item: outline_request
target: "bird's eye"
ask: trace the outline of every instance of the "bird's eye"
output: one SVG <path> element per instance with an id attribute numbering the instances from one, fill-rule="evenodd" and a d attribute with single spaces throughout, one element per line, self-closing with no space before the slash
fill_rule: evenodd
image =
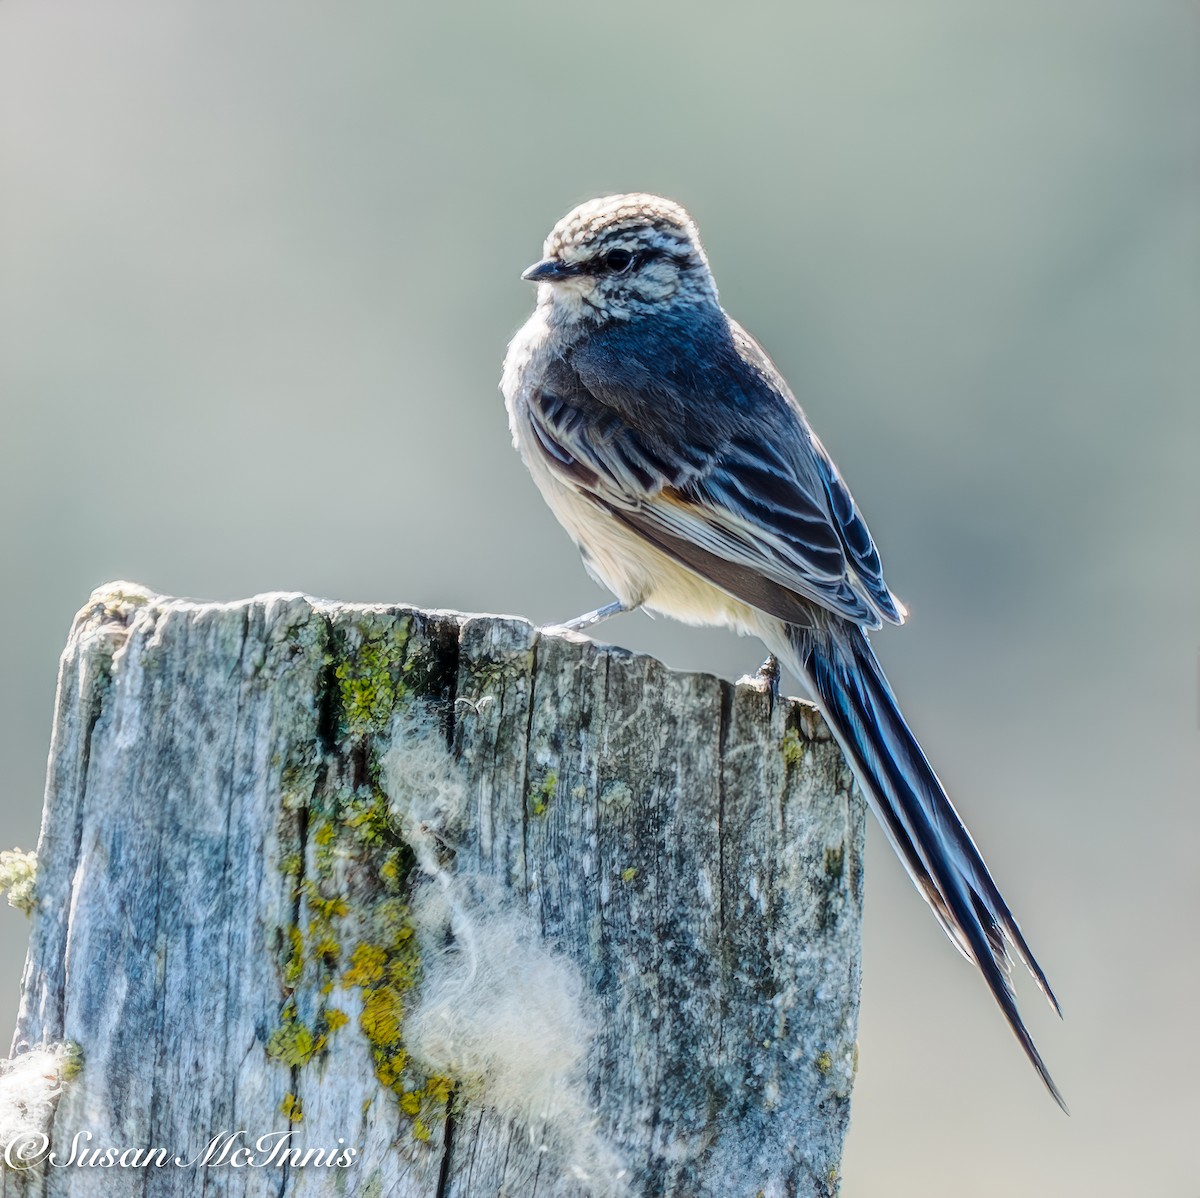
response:
<path id="1" fill-rule="evenodd" d="M 633 253 L 626 249 L 617 248 L 611 250 L 606 253 L 603 260 L 606 268 L 613 273 L 622 273 L 626 271 L 632 266 L 634 259 Z"/>

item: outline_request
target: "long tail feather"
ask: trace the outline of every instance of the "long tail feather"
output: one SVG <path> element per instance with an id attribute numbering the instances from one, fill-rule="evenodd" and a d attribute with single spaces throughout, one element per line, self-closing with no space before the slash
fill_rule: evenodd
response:
<path id="1" fill-rule="evenodd" d="M 809 683 L 820 708 L 851 763 L 871 805 L 908 872 L 963 955 L 976 964 L 1022 1048 L 1059 1106 L 1067 1109 L 1019 1013 L 1011 983 L 1007 946 L 1010 942 L 1055 1010 L 1061 1015 L 1059 1004 L 977 849 L 903 717 L 864 632 L 848 622 L 818 630 L 786 625 L 786 661 Z"/>

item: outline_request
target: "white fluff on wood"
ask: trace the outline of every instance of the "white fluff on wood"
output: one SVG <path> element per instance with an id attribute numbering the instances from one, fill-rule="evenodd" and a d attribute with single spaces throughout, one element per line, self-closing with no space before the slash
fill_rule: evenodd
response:
<path id="1" fill-rule="evenodd" d="M 451 873 L 439 859 L 452 842 L 467 800 L 466 783 L 436 724 L 411 714 L 393 723 L 390 749 L 382 759 L 383 786 L 391 801 L 392 813 L 428 878 L 413 890 L 412 915 L 421 948 L 422 980 L 416 1005 L 405 1020 L 406 1049 L 427 1071 L 456 1078 L 470 1100 L 488 1105 L 525 1128 L 533 1143 L 556 1159 L 563 1172 L 579 1181 L 595 1197 L 626 1194 L 620 1161 L 598 1131 L 596 1115 L 588 1099 L 585 1072 L 587 1051 L 594 1029 L 589 1013 L 590 998 L 578 967 L 546 944 L 529 913 L 509 899 L 492 878 Z"/>
<path id="2" fill-rule="evenodd" d="M 70 1046 L 59 1044 L 29 1048 L 7 1059 L 0 1059 L 0 1161 L 8 1168 L 25 1168 L 38 1164 L 48 1145 L 47 1135 L 73 1054 Z"/>

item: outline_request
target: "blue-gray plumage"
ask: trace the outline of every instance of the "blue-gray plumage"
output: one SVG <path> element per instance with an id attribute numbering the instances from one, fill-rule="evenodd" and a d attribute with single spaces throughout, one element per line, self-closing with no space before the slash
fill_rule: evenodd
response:
<path id="1" fill-rule="evenodd" d="M 570 212 L 547 238 L 544 257 L 523 275 L 540 286 L 535 312 L 510 345 L 502 382 L 515 443 L 549 505 L 579 546 L 588 570 L 619 602 L 573 623 L 582 628 L 613 612 L 642 606 L 692 623 L 723 624 L 757 636 L 797 674 L 823 713 L 897 853 L 956 947 L 977 965 L 1021 1045 L 1057 1102 L 1066 1108 L 1016 1008 L 1006 948 L 1010 943 L 1056 1010 L 1059 1005 L 978 852 L 903 717 L 867 639 L 866 630 L 903 622 L 906 612 L 884 582 L 879 554 L 854 500 L 782 377 L 756 341 L 723 311 L 694 223 L 681 207 L 658 197 L 636 194 L 597 199 Z"/>

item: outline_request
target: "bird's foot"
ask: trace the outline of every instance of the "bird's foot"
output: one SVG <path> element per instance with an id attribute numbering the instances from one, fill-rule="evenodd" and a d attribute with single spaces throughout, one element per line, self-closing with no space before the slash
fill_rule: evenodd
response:
<path id="1" fill-rule="evenodd" d="M 619 601 L 615 601 L 604 606 L 563 623 L 545 626 L 544 631 L 585 631 L 615 615 L 623 613 L 631 609 L 627 608 Z"/>

